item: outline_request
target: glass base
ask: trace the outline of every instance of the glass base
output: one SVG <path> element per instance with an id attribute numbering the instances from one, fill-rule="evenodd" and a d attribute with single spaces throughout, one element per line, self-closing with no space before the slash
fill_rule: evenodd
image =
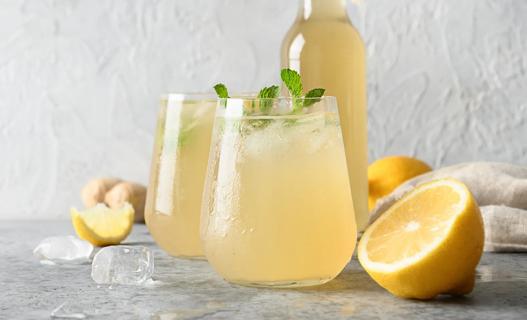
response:
<path id="1" fill-rule="evenodd" d="M 294 280 L 288 281 L 254 281 L 234 280 L 224 279 L 231 283 L 243 286 L 253 287 L 270 288 L 292 288 L 307 287 L 316 286 L 324 284 L 333 279 L 333 277 L 330 278 L 316 279 Z"/>

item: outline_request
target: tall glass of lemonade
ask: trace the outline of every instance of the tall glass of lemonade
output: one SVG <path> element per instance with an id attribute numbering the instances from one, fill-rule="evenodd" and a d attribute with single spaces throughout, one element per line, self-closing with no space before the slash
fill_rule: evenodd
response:
<path id="1" fill-rule="evenodd" d="M 323 97 L 318 99 L 288 98 L 264 99 L 220 99 L 216 115 L 204 193 L 201 223 L 201 234 L 206 257 L 216 271 L 228 281 L 242 285 L 282 287 L 308 286 L 322 284 L 336 277 L 350 260 L 356 243 L 356 226 L 336 101 L 335 97 Z M 298 105 L 311 105 L 298 112 Z"/>
<path id="2" fill-rule="evenodd" d="M 199 235 L 199 228 L 201 201 L 210 145 L 211 133 L 215 114 L 216 100 L 212 95 L 192 94 L 169 94 L 162 98 L 157 126 L 145 212 L 145 220 L 151 234 L 158 245 L 172 256 L 194 258 L 204 257 Z"/>

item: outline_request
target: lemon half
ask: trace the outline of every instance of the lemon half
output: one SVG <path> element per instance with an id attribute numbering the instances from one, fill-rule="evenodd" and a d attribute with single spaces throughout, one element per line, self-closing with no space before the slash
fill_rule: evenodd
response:
<path id="1" fill-rule="evenodd" d="M 74 208 L 71 209 L 71 214 L 73 226 L 78 236 L 83 239 L 97 246 L 104 246 L 118 244 L 128 236 L 132 228 L 134 220 L 134 209 L 129 203 L 125 203 L 120 209 L 111 209 L 101 203 L 93 207 L 80 212 Z"/>
<path id="2" fill-rule="evenodd" d="M 466 294 L 472 291 L 474 285 L 475 269 L 482 254 L 484 239 L 483 221 L 478 207 L 471 193 L 463 183 L 453 179 L 442 179 L 420 185 L 397 202 L 367 229 L 363 235 L 358 247 L 359 262 L 375 281 L 394 295 L 405 298 L 430 299 L 439 294 Z"/>

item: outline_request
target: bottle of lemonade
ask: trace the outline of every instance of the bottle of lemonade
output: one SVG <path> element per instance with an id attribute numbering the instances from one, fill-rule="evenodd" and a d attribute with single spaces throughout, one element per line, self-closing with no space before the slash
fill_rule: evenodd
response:
<path id="1" fill-rule="evenodd" d="M 297 70 L 302 76 L 305 88 L 314 88 L 319 87 L 326 88 L 326 95 L 337 97 L 345 147 L 349 175 L 358 230 L 363 230 L 368 222 L 368 214 L 367 199 L 368 195 L 367 172 L 367 121 L 366 98 L 365 55 L 364 45 L 358 33 L 349 20 L 347 13 L 345 0 L 302 0 L 298 17 L 286 36 L 282 45 L 281 60 L 282 68 L 289 68 Z"/>

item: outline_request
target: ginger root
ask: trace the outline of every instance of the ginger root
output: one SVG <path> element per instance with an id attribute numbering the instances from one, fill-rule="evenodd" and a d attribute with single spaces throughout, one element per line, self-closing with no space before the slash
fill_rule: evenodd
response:
<path id="1" fill-rule="evenodd" d="M 146 188 L 142 185 L 135 183 L 127 182 L 123 181 L 115 185 L 111 190 L 107 192 L 105 196 L 104 201 L 110 208 L 115 209 L 121 208 L 124 204 L 126 202 L 130 203 L 133 207 L 135 211 L 135 222 L 144 222 L 144 213 L 146 197 Z"/>
<path id="2" fill-rule="evenodd" d="M 104 202 L 104 200 L 106 193 L 122 180 L 117 178 L 98 178 L 90 180 L 82 189 L 81 192 L 81 198 L 86 208 L 90 208 L 100 203 Z"/>
<path id="3" fill-rule="evenodd" d="M 113 209 L 121 208 L 125 202 L 131 203 L 135 211 L 135 222 L 144 222 L 144 212 L 146 197 L 146 187 L 136 183 L 129 182 L 116 178 L 98 178 L 90 181 L 82 188 L 81 193 L 82 201 L 86 208 L 90 208 L 100 203 L 104 203 Z"/>

